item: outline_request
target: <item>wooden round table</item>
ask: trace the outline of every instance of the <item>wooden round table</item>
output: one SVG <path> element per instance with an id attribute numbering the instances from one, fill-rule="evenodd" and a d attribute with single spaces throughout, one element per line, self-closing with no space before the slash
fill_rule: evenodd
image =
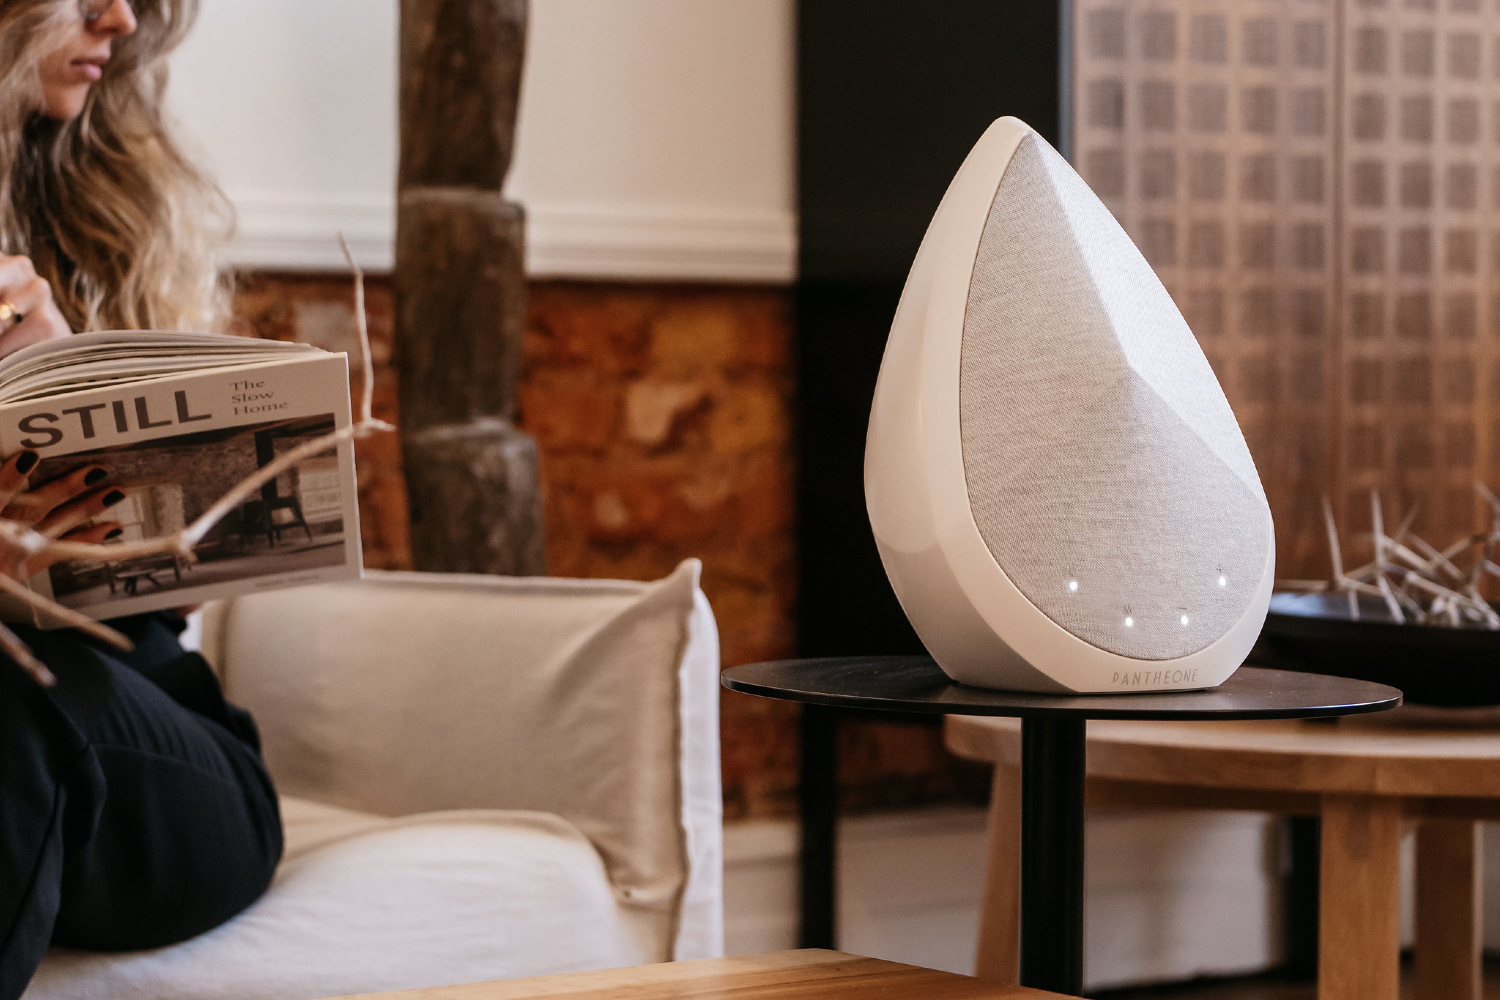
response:
<path id="1" fill-rule="evenodd" d="M 1318 1000 L 1397 1000 L 1399 932 L 1398 846 L 1403 819 L 1418 822 L 1416 975 L 1418 1000 L 1478 1000 L 1480 993 L 1481 820 L 1500 819 L 1500 730 L 1475 730 L 1412 724 L 1400 709 L 1384 716 L 1327 721 L 1089 722 L 1086 745 L 1087 799 L 1091 807 L 1239 809 L 1321 817 Z M 1021 726 L 1011 719 L 947 718 L 947 744 L 958 756 L 996 764 L 990 819 L 990 849 L 979 951 L 981 976 L 1014 982 L 1018 885 Z M 1431 718 L 1431 711 L 1405 713 L 1413 719 Z"/>

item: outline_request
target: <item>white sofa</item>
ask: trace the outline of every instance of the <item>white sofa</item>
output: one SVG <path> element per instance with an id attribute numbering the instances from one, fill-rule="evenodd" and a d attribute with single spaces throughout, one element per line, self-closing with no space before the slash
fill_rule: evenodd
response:
<path id="1" fill-rule="evenodd" d="M 692 559 L 657 583 L 372 572 L 365 581 L 252 595 L 215 606 L 204 616 L 203 651 L 221 674 L 230 699 L 251 709 L 261 727 L 266 760 L 282 794 L 287 853 L 268 895 L 228 924 L 174 947 L 136 953 L 96 954 L 53 949 L 23 1000 L 291 1000 L 713 956 L 722 954 L 722 858 L 718 731 L 718 644 L 714 619 L 697 585 L 700 565 Z"/>

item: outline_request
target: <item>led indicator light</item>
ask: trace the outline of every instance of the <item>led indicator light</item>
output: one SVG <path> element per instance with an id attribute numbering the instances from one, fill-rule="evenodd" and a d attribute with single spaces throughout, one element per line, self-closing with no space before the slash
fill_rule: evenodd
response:
<path id="1" fill-rule="evenodd" d="M 1075 579 L 1070 579 L 1067 584 L 1068 592 L 1077 592 L 1079 588 L 1079 582 Z"/>
<path id="2" fill-rule="evenodd" d="M 1218 584 L 1221 588 L 1223 587 L 1227 587 L 1227 579 L 1225 575 L 1221 574 L 1218 578 Z"/>
<path id="3" fill-rule="evenodd" d="M 1189 615 L 1183 614 L 1180 618 L 1180 622 L 1182 626 L 1187 626 L 1189 623 Z"/>
<path id="4" fill-rule="evenodd" d="M 1124 619 L 1124 626 L 1128 628 L 1133 628 L 1134 622 L 1133 617 L 1127 615 Z"/>

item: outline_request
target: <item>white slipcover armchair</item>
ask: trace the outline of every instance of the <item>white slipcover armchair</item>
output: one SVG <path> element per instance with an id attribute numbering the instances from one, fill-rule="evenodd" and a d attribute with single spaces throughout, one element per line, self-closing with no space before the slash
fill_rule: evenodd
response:
<path id="1" fill-rule="evenodd" d="M 691 559 L 658 583 L 373 572 L 364 581 L 246 596 L 212 607 L 204 618 L 203 650 L 223 678 L 228 697 L 253 711 L 262 730 L 265 758 L 282 794 L 287 853 L 264 899 L 220 928 L 174 947 L 136 953 L 96 954 L 53 949 L 24 1000 L 290 1000 L 713 956 L 722 954 L 722 842 L 717 720 L 719 646 L 713 617 L 697 585 L 700 564 Z"/>

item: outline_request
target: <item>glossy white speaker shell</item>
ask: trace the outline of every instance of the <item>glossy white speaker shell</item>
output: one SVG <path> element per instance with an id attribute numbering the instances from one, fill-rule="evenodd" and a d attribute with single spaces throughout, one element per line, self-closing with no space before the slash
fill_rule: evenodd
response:
<path id="1" fill-rule="evenodd" d="M 886 572 L 911 623 L 935 660 L 955 681 L 989 688 L 1060 693 L 1189 690 L 1218 686 L 1240 666 L 1262 630 L 1274 577 L 1274 533 L 1255 595 L 1242 616 L 1216 641 L 1192 654 L 1168 660 L 1137 659 L 1106 651 L 1064 630 L 1029 601 L 1000 567 L 982 538 L 971 509 L 961 446 L 958 385 L 963 328 L 976 254 L 996 191 L 1019 144 L 1033 130 L 1014 117 L 993 122 L 962 164 L 928 228 L 905 285 L 885 351 L 874 396 L 865 457 L 865 493 L 870 522 Z"/>

